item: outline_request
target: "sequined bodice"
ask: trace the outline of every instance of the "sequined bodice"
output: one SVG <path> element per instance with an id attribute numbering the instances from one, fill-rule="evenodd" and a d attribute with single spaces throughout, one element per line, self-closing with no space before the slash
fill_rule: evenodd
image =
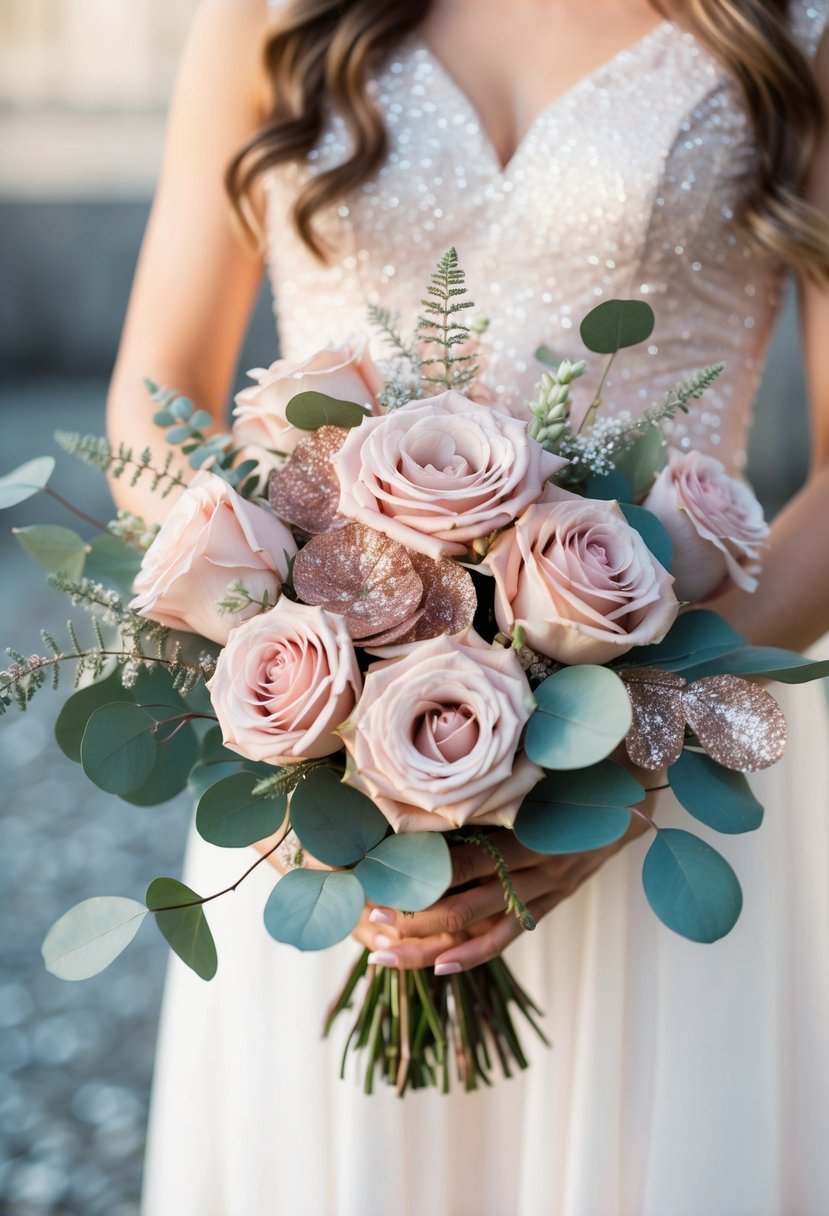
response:
<path id="1" fill-rule="evenodd" d="M 283 354 L 295 358 L 367 328 L 366 309 L 371 301 L 400 313 L 403 332 L 412 329 L 428 274 L 447 247 L 456 245 L 477 310 L 488 317 L 486 378 L 501 406 L 520 415 L 542 369 L 532 354 L 542 342 L 561 355 L 591 361 L 581 397 L 587 403 L 602 371 L 601 361 L 583 350 L 578 322 L 596 304 L 610 297 L 646 298 L 658 318 L 650 343 L 620 355 L 604 387 L 604 409 L 636 414 L 705 364 L 723 360 L 727 369 L 696 409 L 675 424 L 673 442 L 713 453 L 737 469 L 742 465 L 751 408 L 776 312 L 784 267 L 748 243 L 734 219 L 741 179 L 753 156 L 750 127 L 736 85 L 693 36 L 666 22 L 559 97 L 540 114 L 504 169 L 470 102 L 417 33 L 407 36 L 379 69 L 371 84 L 389 133 L 389 153 L 377 176 L 324 215 L 320 229 L 336 250 L 329 265 L 321 265 L 299 240 L 290 221 L 290 207 L 305 176 L 343 160 L 348 147 L 344 125 L 334 112 L 307 164 L 280 167 L 268 177 L 268 255 Z M 791 18 L 795 34 L 810 53 L 829 15 L 829 0 L 794 0 Z"/>

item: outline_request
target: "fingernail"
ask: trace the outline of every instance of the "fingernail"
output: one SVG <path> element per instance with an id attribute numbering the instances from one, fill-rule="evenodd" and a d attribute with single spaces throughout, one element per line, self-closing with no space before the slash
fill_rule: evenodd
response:
<path id="1" fill-rule="evenodd" d="M 397 955 L 390 951 L 381 950 L 370 953 L 368 959 L 368 964 L 392 967 L 398 966 L 398 960 Z"/>
<path id="2" fill-rule="evenodd" d="M 392 910 L 380 907 L 374 907 L 370 913 L 369 917 L 369 921 L 378 924 L 391 925 L 395 923 L 396 916 Z"/>
<path id="3" fill-rule="evenodd" d="M 375 937 L 375 945 L 383 950 L 394 946 L 394 939 L 383 934 L 378 933 Z"/>
<path id="4" fill-rule="evenodd" d="M 461 964 L 456 962 L 435 963 L 434 970 L 435 976 L 441 976 L 459 973 L 463 970 Z"/>

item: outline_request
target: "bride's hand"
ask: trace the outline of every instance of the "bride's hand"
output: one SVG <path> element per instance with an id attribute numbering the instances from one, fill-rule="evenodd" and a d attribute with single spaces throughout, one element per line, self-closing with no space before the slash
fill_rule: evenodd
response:
<path id="1" fill-rule="evenodd" d="M 370 929 L 375 929 L 372 962 L 391 967 L 409 968 L 434 967 L 437 974 L 449 974 L 473 968 L 499 955 L 523 930 L 515 914 L 505 910 L 505 895 L 499 878 L 493 875 L 492 856 L 473 843 L 452 849 L 453 875 L 451 892 L 427 910 L 409 916 L 381 906 L 366 912 L 361 923 L 366 939 Z M 647 820 L 635 814 L 627 831 L 621 839 L 601 849 L 554 857 L 533 852 L 519 843 L 512 832 L 505 830 L 494 837 L 508 867 L 515 891 L 536 922 L 579 888 L 595 872 L 629 842 L 649 830 Z M 656 795 L 652 792 L 639 807 L 650 817 Z M 648 773 L 649 785 L 657 775 Z"/>

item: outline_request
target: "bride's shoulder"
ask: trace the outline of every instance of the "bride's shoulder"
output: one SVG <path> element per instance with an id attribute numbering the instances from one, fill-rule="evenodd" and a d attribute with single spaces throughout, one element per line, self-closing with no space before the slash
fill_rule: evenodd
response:
<path id="1" fill-rule="evenodd" d="M 183 65 L 190 79 L 201 80 L 207 92 L 219 90 L 226 99 L 230 92 L 238 93 L 240 102 L 261 109 L 267 105 L 268 83 L 262 52 L 277 6 L 267 0 L 199 0 L 188 32 Z"/>

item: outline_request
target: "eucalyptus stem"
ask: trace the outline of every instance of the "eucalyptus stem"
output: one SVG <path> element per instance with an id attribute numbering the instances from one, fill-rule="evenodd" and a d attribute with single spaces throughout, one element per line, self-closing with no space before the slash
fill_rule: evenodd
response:
<path id="1" fill-rule="evenodd" d="M 42 490 L 60 505 L 80 519 L 103 533 L 110 533 L 106 525 L 83 511 L 61 495 L 56 491 L 47 485 Z"/>

